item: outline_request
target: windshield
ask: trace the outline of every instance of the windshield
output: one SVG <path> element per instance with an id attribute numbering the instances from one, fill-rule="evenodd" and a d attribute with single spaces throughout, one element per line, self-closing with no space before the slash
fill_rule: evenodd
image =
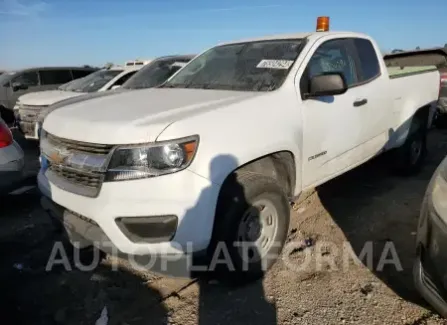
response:
<path id="1" fill-rule="evenodd" d="M 118 75 L 124 71 L 122 70 L 99 70 L 84 77 L 79 79 L 74 80 L 61 86 L 59 89 L 68 91 L 77 92 L 82 92 L 86 93 L 95 92 L 101 89 L 105 85 Z"/>
<path id="2" fill-rule="evenodd" d="M 139 71 L 126 82 L 123 84 L 123 88 L 132 89 L 136 89 L 149 88 L 157 86 L 163 83 L 176 72 L 184 66 L 190 59 L 180 59 L 170 58 L 168 59 L 162 59 L 154 61 L 143 68 Z"/>
<path id="3" fill-rule="evenodd" d="M 246 91 L 272 91 L 281 86 L 300 52 L 303 39 L 287 39 L 285 40 L 261 41 L 241 43 L 219 46 L 211 49 L 198 57 L 161 87 L 182 88 L 223 89 Z"/>
<path id="4" fill-rule="evenodd" d="M 68 82 L 58 87 L 59 90 L 63 90 L 68 91 L 70 87 L 74 86 L 77 83 L 82 82 L 80 81 L 84 78 L 78 78 L 80 79 L 76 79 Z"/>

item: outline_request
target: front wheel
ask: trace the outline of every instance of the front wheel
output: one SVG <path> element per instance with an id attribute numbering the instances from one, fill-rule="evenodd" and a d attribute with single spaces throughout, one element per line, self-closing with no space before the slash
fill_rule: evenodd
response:
<path id="1" fill-rule="evenodd" d="M 290 210 L 287 198 L 283 190 L 274 179 L 260 174 L 248 172 L 241 172 L 230 176 L 223 186 L 218 203 L 212 241 L 208 254 L 210 271 L 222 278 L 235 282 L 248 282 L 260 278 L 277 261 L 285 242 L 289 226 Z"/>

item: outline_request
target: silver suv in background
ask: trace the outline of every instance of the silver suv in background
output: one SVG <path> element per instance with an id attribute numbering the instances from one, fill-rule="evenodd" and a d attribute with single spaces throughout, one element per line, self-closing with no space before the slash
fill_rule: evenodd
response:
<path id="1" fill-rule="evenodd" d="M 9 124 L 14 121 L 14 117 L 13 108 L 18 98 L 26 93 L 47 90 L 55 89 L 59 86 L 72 80 L 84 77 L 97 70 L 97 68 L 86 66 L 84 67 L 49 67 L 33 68 L 12 72 L 6 72 L 0 75 L 0 113 L 4 121 Z"/>
<path id="2" fill-rule="evenodd" d="M 42 110 L 37 118 L 36 133 L 39 138 L 40 129 L 46 116 L 51 112 L 64 106 L 75 103 L 98 97 L 102 97 L 111 95 L 118 92 L 157 87 L 164 83 L 185 65 L 197 55 L 194 54 L 192 55 L 175 55 L 159 57 L 148 63 L 130 78 L 118 89 L 113 91 L 92 93 L 66 99 L 53 104 Z"/>
<path id="3" fill-rule="evenodd" d="M 113 66 L 108 68 L 99 70 L 85 77 L 74 80 L 60 86 L 55 90 L 40 91 L 26 94 L 18 98 L 14 110 L 15 120 L 20 132 L 28 139 L 38 140 L 36 124 L 37 118 L 41 111 L 44 110 L 51 105 L 66 99 L 72 98 L 95 92 L 102 92 L 122 86 L 132 75 L 142 68 L 141 66 Z"/>

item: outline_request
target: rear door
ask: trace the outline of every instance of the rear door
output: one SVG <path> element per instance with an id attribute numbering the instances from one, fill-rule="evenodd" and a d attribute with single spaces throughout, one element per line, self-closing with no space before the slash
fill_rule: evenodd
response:
<path id="1" fill-rule="evenodd" d="M 55 89 L 59 86 L 73 80 L 72 74 L 70 69 L 44 69 L 39 71 L 41 85 L 40 90 L 48 90 Z"/>
<path id="2" fill-rule="evenodd" d="M 393 115 L 390 105 L 393 101 L 391 91 L 387 88 L 389 85 L 389 79 L 381 73 L 381 69 L 377 52 L 373 44 L 369 39 L 359 38 L 352 38 L 353 46 L 357 52 L 358 82 L 352 89 L 356 94 L 355 104 L 358 110 L 361 110 L 364 120 L 361 122 L 363 126 L 363 135 L 362 150 L 365 154 L 365 158 L 378 154 L 385 146 L 389 139 L 393 123 L 391 119 Z"/>

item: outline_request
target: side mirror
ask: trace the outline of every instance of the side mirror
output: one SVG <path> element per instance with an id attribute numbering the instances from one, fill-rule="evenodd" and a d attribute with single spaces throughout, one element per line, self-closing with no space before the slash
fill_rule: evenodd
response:
<path id="1" fill-rule="evenodd" d="M 28 86 L 19 82 L 14 82 L 13 84 L 12 82 L 12 87 L 13 91 L 24 90 L 28 88 Z"/>
<path id="2" fill-rule="evenodd" d="M 117 89 L 121 87 L 120 85 L 116 85 L 112 86 L 111 90 Z"/>
<path id="3" fill-rule="evenodd" d="M 346 92 L 348 87 L 344 78 L 341 73 L 327 73 L 325 74 L 316 76 L 311 78 L 309 88 L 309 94 L 307 94 L 308 99 L 309 98 L 323 96 L 331 96 L 338 95 L 342 94 Z"/>

